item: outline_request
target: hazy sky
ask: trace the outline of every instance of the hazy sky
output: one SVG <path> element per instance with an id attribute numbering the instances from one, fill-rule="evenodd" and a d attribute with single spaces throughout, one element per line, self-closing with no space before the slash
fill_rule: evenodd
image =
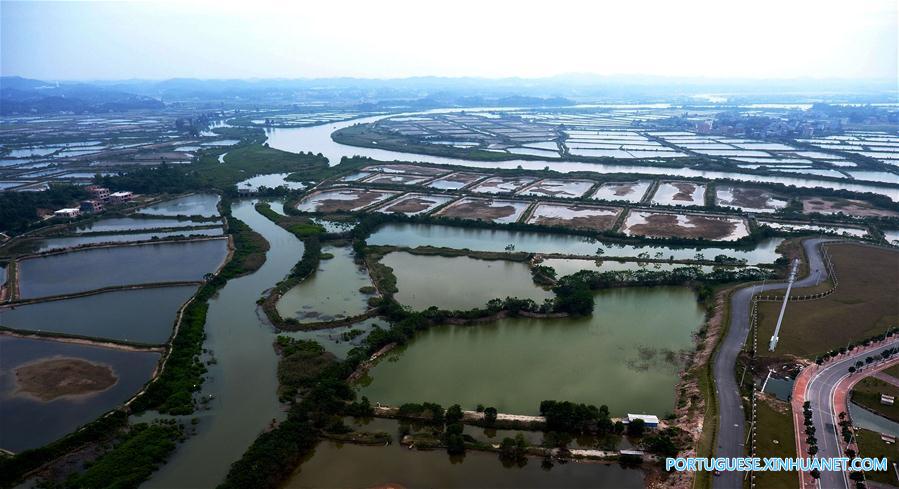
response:
<path id="1" fill-rule="evenodd" d="M 4 74 L 52 80 L 59 79 L 310 77 L 347 76 L 388 78 L 422 75 L 506 77 L 537 77 L 568 73 L 770 78 L 897 78 L 897 0 L 739 0 L 521 1 L 471 0 L 357 1 L 323 0 L 273 3 L 257 0 L 238 2 L 24 2 L 0 0 L 0 71 Z"/>

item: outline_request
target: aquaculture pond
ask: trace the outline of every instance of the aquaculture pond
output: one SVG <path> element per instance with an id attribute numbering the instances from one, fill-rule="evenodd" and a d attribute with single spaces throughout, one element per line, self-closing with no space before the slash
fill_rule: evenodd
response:
<path id="1" fill-rule="evenodd" d="M 84 224 L 76 227 L 76 232 L 83 233 L 112 232 L 167 228 L 178 228 L 215 225 L 221 223 L 213 221 L 200 221 L 182 220 L 170 218 L 143 218 L 125 217 L 123 218 L 114 218 L 102 219 Z"/>
<path id="2" fill-rule="evenodd" d="M 44 445 L 72 431 L 122 403 L 136 393 L 150 378 L 160 357 L 160 353 L 122 350 L 41 339 L 21 338 L 0 334 L 0 442 L 0 448 L 15 452 Z"/>
<path id="3" fill-rule="evenodd" d="M 616 464 L 575 463 L 557 464 L 547 471 L 541 467 L 541 458 L 528 458 L 524 466 L 505 467 L 494 452 L 467 451 L 464 457 L 451 459 L 444 450 L 427 451 L 411 450 L 397 443 L 398 423 L 394 421 L 376 420 L 369 426 L 361 426 L 356 429 L 368 431 L 387 431 L 395 440 L 388 446 L 364 446 L 326 441 L 319 443 L 312 454 L 295 471 L 284 487 L 292 489 L 316 489 L 326 487 L 339 487 L 348 489 L 420 487 L 461 488 L 479 487 L 500 488 L 556 488 L 560 487 L 581 488 L 612 487 L 625 489 L 644 487 L 644 474 L 641 470 L 625 469 Z"/>
<path id="4" fill-rule="evenodd" d="M 499 411 L 520 414 L 537 414 L 541 400 L 552 399 L 608 405 L 614 415 L 643 412 L 662 416 L 674 410 L 674 388 L 682 362 L 681 355 L 692 348 L 691 334 L 703 323 L 704 313 L 691 289 L 679 287 L 609 289 L 596 294 L 593 316 L 583 318 L 538 319 L 520 318 L 468 326 L 440 326 L 421 333 L 403 349 L 395 351 L 380 361 L 359 384 L 359 393 L 368 396 L 372 403 L 399 405 L 406 402 L 432 401 L 447 405 L 455 403 L 470 407 L 480 404 L 495 406 Z"/>
<path id="5" fill-rule="evenodd" d="M 606 174 L 620 173 L 675 176 L 679 178 L 700 177 L 711 179 L 729 179 L 738 181 L 779 183 L 804 188 L 818 187 L 849 190 L 859 192 L 873 192 L 887 196 L 895 201 L 899 201 L 899 190 L 881 185 L 828 180 L 814 177 L 757 175 L 735 172 L 699 170 L 691 168 L 663 167 L 649 164 L 614 164 L 550 160 L 528 160 L 478 161 L 345 145 L 333 141 L 331 134 L 335 131 L 352 125 L 373 122 L 389 116 L 381 115 L 347 121 L 300 128 L 266 128 L 267 143 L 273 148 L 296 153 L 303 152 L 322 153 L 332 166 L 337 165 L 342 157 L 365 156 L 380 161 L 412 161 L 490 169 L 494 168 L 540 170 L 548 167 L 552 170 L 564 173 L 580 171 L 588 171 Z M 439 109 L 428 112 L 457 112 L 461 109 Z M 621 156 L 632 157 L 629 153 L 623 151 Z M 478 109 L 464 109 L 473 113 Z M 398 115 L 415 115 L 411 114 L 393 114 Z"/>
<path id="6" fill-rule="evenodd" d="M 178 446 L 169 461 L 150 477 L 142 488 L 215 487 L 222 481 L 231 464 L 239 458 L 261 432 L 275 419 L 283 419 L 284 411 L 277 399 L 277 358 L 273 350 L 274 332 L 255 302 L 266 291 L 285 276 L 303 253 L 303 244 L 292 235 L 256 212 L 252 201 L 234 202 L 232 214 L 264 237 L 272 245 L 261 268 L 252 274 L 230 280 L 209 302 L 204 346 L 211 354 L 204 356 L 204 361 L 215 360 L 207 365 L 208 373 L 199 395 L 207 397 L 209 410 L 197 411 L 197 433 Z"/>
<path id="7" fill-rule="evenodd" d="M 772 238 L 761 241 L 755 248 L 750 250 L 719 247 L 696 247 L 677 248 L 658 246 L 625 245 L 614 243 L 604 243 L 588 237 L 572 235 L 436 225 L 423 224 L 391 223 L 380 227 L 366 240 L 369 245 L 392 245 L 409 247 L 428 246 L 475 250 L 504 252 L 509 245 L 514 246 L 514 252 L 551 253 L 594 256 L 599 248 L 603 249 L 603 256 L 634 257 L 645 252 L 652 256 L 661 251 L 665 259 L 672 257 L 679 260 L 692 259 L 700 252 L 707 260 L 721 254 L 738 259 L 746 259 L 748 264 L 772 263 L 780 256 L 775 250 L 784 238 Z"/>
<path id="8" fill-rule="evenodd" d="M 219 195 L 215 194 L 194 194 L 162 202 L 140 209 L 139 212 L 143 214 L 156 215 L 173 216 L 177 215 L 210 217 L 219 215 L 217 205 L 220 199 Z"/>
<path id="9" fill-rule="evenodd" d="M 90 245 L 113 243 L 126 243 L 166 239 L 174 237 L 207 237 L 222 236 L 224 232 L 223 227 L 214 227 L 210 228 L 194 228 L 176 231 L 118 234 L 106 234 L 90 236 L 78 236 L 42 239 L 32 242 L 30 253 L 38 253 Z"/>
<path id="10" fill-rule="evenodd" d="M 401 304 L 419 310 L 434 306 L 448 310 L 466 310 L 484 306 L 488 300 L 495 298 L 517 297 L 523 299 L 531 299 L 538 303 L 555 296 L 551 292 L 536 286 L 533 282 L 527 263 L 502 260 L 482 260 L 464 256 L 454 257 L 417 255 L 404 252 L 394 252 L 386 255 L 380 263 L 392 268 L 397 280 L 397 292 L 394 297 Z"/>
<path id="11" fill-rule="evenodd" d="M 21 330 L 55 333 L 146 344 L 165 344 L 171 334 L 178 309 L 195 293 L 197 287 L 189 286 L 114 291 L 69 299 L 49 301 L 11 307 L 0 308 L 0 326 Z"/>
<path id="12" fill-rule="evenodd" d="M 205 240 L 113 247 L 93 248 L 21 260 L 19 264 L 19 275 L 20 297 L 24 299 L 78 293 L 108 287 L 164 282 L 197 281 L 202 280 L 205 274 L 215 272 L 225 260 L 228 250 L 226 238 Z"/>
<path id="13" fill-rule="evenodd" d="M 368 309 L 367 299 L 371 296 L 359 291 L 363 287 L 368 287 L 372 285 L 366 269 L 354 262 L 352 248 L 326 246 L 321 249 L 323 254 L 332 254 L 333 258 L 321 260 L 318 271 L 283 294 L 277 304 L 277 310 L 283 318 L 294 318 L 302 322 L 314 322 L 338 319 L 360 315 Z"/>

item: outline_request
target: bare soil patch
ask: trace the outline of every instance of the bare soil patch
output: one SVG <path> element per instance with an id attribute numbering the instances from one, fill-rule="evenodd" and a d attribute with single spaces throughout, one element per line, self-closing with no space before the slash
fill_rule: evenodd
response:
<path id="1" fill-rule="evenodd" d="M 899 216 L 899 213 L 883 209 L 878 208 L 867 202 L 859 200 L 838 198 L 834 197 L 814 197 L 802 199 L 803 212 L 808 213 L 835 214 L 841 212 L 847 215 L 862 217 L 895 216 Z"/>
<path id="2" fill-rule="evenodd" d="M 486 175 L 475 173 L 467 173 L 462 172 L 458 173 L 455 173 L 442 177 L 441 180 L 451 182 L 462 183 L 467 184 L 475 181 L 485 176 Z"/>
<path id="3" fill-rule="evenodd" d="M 40 361 L 23 365 L 15 369 L 15 376 L 17 387 L 16 391 L 25 393 L 47 403 L 60 397 L 89 395 L 103 391 L 113 386 L 117 381 L 117 377 L 110 366 L 90 362 L 79 358 L 59 357 Z"/>
<path id="4" fill-rule="evenodd" d="M 731 235 L 738 223 L 715 217 L 696 215 L 686 215 L 687 221 L 691 226 L 686 227 L 679 224 L 677 215 L 660 213 L 647 216 L 645 223 L 637 224 L 628 227 L 633 234 L 656 237 L 669 237 L 690 238 L 721 239 Z"/>
<path id="5" fill-rule="evenodd" d="M 775 197 L 769 192 L 761 189 L 751 188 L 743 188 L 733 187 L 732 192 L 733 197 L 732 204 L 736 206 L 757 209 L 761 209 L 768 208 L 768 200 Z"/>
<path id="6" fill-rule="evenodd" d="M 332 212 L 349 211 L 367 206 L 381 199 L 385 195 L 381 192 L 361 189 L 353 189 L 350 191 L 354 192 L 354 198 L 345 200 L 341 199 L 324 199 L 318 202 L 316 209 L 319 212 L 327 213 Z"/>
<path id="7" fill-rule="evenodd" d="M 599 215 L 601 214 L 572 216 L 571 217 L 536 215 L 529 221 L 533 224 L 552 226 L 561 226 L 575 228 L 590 229 L 600 231 L 608 230 L 614 225 L 617 220 L 620 213 L 621 209 L 601 208 L 579 205 L 565 206 L 565 209 L 575 212 L 594 211 L 615 211 L 614 215 Z"/>
<path id="8" fill-rule="evenodd" d="M 675 194 L 672 198 L 672 200 L 679 201 L 684 201 L 693 202 L 693 194 L 696 190 L 697 186 L 691 183 L 681 182 L 671 182 L 671 185 L 678 189 L 678 193 Z"/>
<path id="9" fill-rule="evenodd" d="M 516 208 L 511 205 L 503 205 L 492 207 L 490 205 L 493 201 L 471 200 L 467 200 L 450 206 L 442 210 L 440 214 L 447 217 L 491 221 L 511 216 L 516 213 Z"/>
<path id="10" fill-rule="evenodd" d="M 433 206 L 434 202 L 426 198 L 412 197 L 388 206 L 383 211 L 395 213 L 415 213 L 423 211 Z"/>

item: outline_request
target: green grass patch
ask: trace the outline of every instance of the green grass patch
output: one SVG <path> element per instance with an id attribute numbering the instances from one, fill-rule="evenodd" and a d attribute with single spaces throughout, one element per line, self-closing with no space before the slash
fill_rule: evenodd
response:
<path id="1" fill-rule="evenodd" d="M 866 429 L 857 429 L 856 434 L 859 450 L 859 456 L 863 457 L 886 458 L 888 466 L 886 472 L 865 472 L 866 479 L 894 486 L 899 486 L 899 477 L 898 479 L 893 465 L 899 463 L 899 446 L 895 443 L 889 444 L 882 440 L 880 434 Z"/>
<path id="2" fill-rule="evenodd" d="M 899 422 L 899 405 L 895 404 L 893 406 L 881 404 L 880 399 L 881 394 L 893 396 L 899 399 L 899 388 L 893 385 L 873 377 L 867 377 L 855 385 L 851 393 L 851 401 L 871 411 L 879 414 L 894 421 Z"/>
<path id="3" fill-rule="evenodd" d="M 756 457 L 778 457 L 791 458 L 796 456 L 796 450 L 791 407 L 788 403 L 759 397 L 757 404 L 757 416 Z M 757 472 L 756 477 L 756 487 L 793 489 L 799 486 L 798 472 Z"/>
<path id="4" fill-rule="evenodd" d="M 848 343 L 882 334 L 899 320 L 899 302 L 895 301 L 899 294 L 899 251 L 852 244 L 828 245 L 839 284 L 837 290 L 832 294 L 821 299 L 789 303 L 784 318 L 777 350 L 773 353 L 762 347 L 758 353 L 762 356 L 780 356 L 791 354 L 811 359 L 832 349 L 845 347 Z M 766 340 L 772 335 L 781 306 L 780 302 L 761 302 L 759 306 L 759 338 Z M 803 295 L 801 289 L 794 294 Z"/>

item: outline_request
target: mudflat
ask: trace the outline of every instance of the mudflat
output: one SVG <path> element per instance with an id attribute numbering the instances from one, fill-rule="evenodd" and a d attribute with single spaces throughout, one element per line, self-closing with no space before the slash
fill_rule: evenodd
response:
<path id="1" fill-rule="evenodd" d="M 17 387 L 16 391 L 32 396 L 42 401 L 48 402 L 61 397 L 87 395 L 103 391 L 114 385 L 118 379 L 111 367 L 77 358 L 65 357 L 58 357 L 22 365 L 15 370 L 15 376 Z"/>

